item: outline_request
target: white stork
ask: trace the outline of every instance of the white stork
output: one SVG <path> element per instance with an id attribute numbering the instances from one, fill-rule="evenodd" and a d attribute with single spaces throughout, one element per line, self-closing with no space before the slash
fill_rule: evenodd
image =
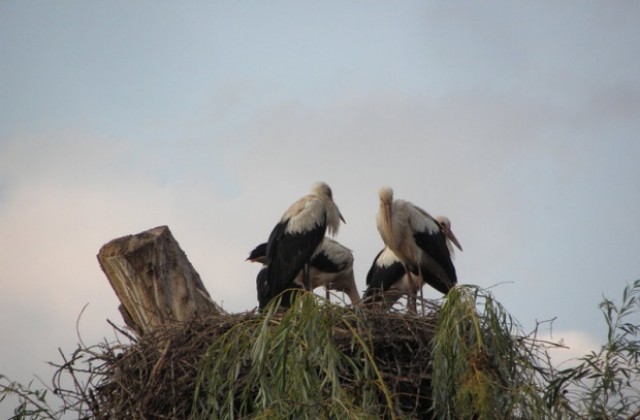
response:
<path id="1" fill-rule="evenodd" d="M 266 242 L 259 245 L 251 251 L 247 261 L 256 262 L 260 263 L 263 265 L 256 278 L 257 295 L 259 303 L 259 308 L 261 309 L 266 306 L 270 299 L 269 292 L 269 287 L 267 281 L 267 263 L 266 252 L 267 244 Z M 289 290 L 282 294 L 281 303 L 285 307 L 290 306 L 292 296 Z M 294 284 L 291 289 L 300 287 Z"/>
<path id="2" fill-rule="evenodd" d="M 302 270 L 304 288 L 310 291 L 309 261 L 320 245 L 327 231 L 332 235 L 336 234 L 339 228 L 340 220 L 345 221 L 332 197 L 332 192 L 329 186 L 323 182 L 318 182 L 311 188 L 311 193 L 292 204 L 273 229 L 267 242 L 266 251 L 266 268 L 264 279 L 258 288 L 259 302 L 267 302 L 282 292 L 295 286 L 294 280 Z M 282 305 L 286 307 L 288 302 L 283 300 Z"/>
<path id="3" fill-rule="evenodd" d="M 310 291 L 322 286 L 327 290 L 334 290 L 346 293 L 353 304 L 357 303 L 360 299 L 355 282 L 353 270 L 353 254 L 350 250 L 331 238 L 325 237 L 309 262 Z M 266 251 L 267 243 L 262 243 L 252 250 L 247 260 L 261 263 L 265 265 L 258 275 L 257 282 L 257 288 L 265 287 L 266 275 Z M 301 271 L 294 279 L 293 287 L 304 288 L 303 272 Z M 261 294 L 259 291 L 258 296 L 260 301 Z M 261 302 L 260 307 L 264 306 Z"/>
<path id="4" fill-rule="evenodd" d="M 378 253 L 367 275 L 366 281 L 367 287 L 364 294 L 365 303 L 373 303 L 382 300 L 387 308 L 391 307 L 401 296 L 408 296 L 416 291 L 409 275 L 407 275 L 406 269 L 404 264 L 397 255 L 387 247 L 386 247 Z M 447 247 L 451 258 L 455 257 L 451 237 L 455 238 L 451 230 L 451 224 L 449 219 L 443 216 L 435 217 L 445 233 Z M 412 276 L 418 276 L 419 272 L 412 272 Z M 456 240 L 456 246 L 460 247 Z"/>
<path id="5" fill-rule="evenodd" d="M 447 243 L 447 238 L 461 250 L 460 244 L 449 227 L 444 226 L 422 209 L 406 200 L 393 200 L 393 190 L 388 187 L 384 187 L 379 191 L 380 207 L 377 217 L 377 226 L 384 243 L 403 263 L 414 292 L 410 293 L 410 309 L 415 310 L 415 295 L 417 291 L 422 291 L 422 286 L 425 282 L 441 292 L 445 294 L 456 284 L 457 278 Z M 411 272 L 417 273 L 417 279 L 413 279 Z"/>
<path id="6" fill-rule="evenodd" d="M 382 301 L 384 301 L 388 309 L 403 295 L 409 296 L 414 290 L 404 264 L 386 245 L 376 256 L 367 274 L 366 281 L 367 288 L 364 293 L 363 299 L 366 304 Z M 417 276 L 417 272 L 413 275 Z"/>

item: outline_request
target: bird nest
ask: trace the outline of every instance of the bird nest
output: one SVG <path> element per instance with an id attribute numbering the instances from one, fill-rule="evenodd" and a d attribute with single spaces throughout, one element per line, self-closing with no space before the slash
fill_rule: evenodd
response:
<path id="1" fill-rule="evenodd" d="M 56 393 L 62 396 L 68 409 L 96 418 L 142 418 L 146 419 L 279 417 L 312 418 L 398 417 L 423 418 L 430 415 L 431 403 L 430 341 L 434 333 L 438 308 L 433 303 L 425 315 L 358 307 L 354 309 L 327 303 L 316 295 L 308 294 L 296 300 L 295 305 L 286 312 L 273 306 L 261 313 L 220 314 L 188 322 L 167 325 L 139 338 L 132 337 L 126 330 L 118 329 L 120 340 L 87 348 L 81 347 L 60 368 L 57 375 Z M 71 373 L 75 385 L 64 390 L 61 379 L 64 373 Z M 77 368 L 81 358 L 89 367 Z"/>

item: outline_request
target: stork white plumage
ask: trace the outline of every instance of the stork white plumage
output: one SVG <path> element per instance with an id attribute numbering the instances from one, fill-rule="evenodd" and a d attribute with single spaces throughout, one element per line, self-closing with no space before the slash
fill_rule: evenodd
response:
<path id="1" fill-rule="evenodd" d="M 386 245 L 376 256 L 367 274 L 366 281 L 367 286 L 363 297 L 365 304 L 370 304 L 378 302 L 384 302 L 386 308 L 390 308 L 401 296 L 407 296 L 415 290 L 408 275 L 404 264 Z M 417 276 L 418 272 L 413 274 Z"/>
<path id="2" fill-rule="evenodd" d="M 434 218 L 421 208 L 407 201 L 393 199 L 393 190 L 388 187 L 384 187 L 379 191 L 380 207 L 377 217 L 377 226 L 384 243 L 403 263 L 412 288 L 412 293 L 409 293 L 410 303 L 410 309 L 416 311 L 415 300 L 415 294 L 422 289 L 422 285 L 426 283 L 445 294 L 457 283 L 456 271 L 451 259 L 447 238 L 461 250 L 460 244 L 450 228 L 444 227 Z M 417 273 L 417 277 L 410 274 Z"/>
<path id="3" fill-rule="evenodd" d="M 353 256 L 352 251 L 331 238 L 325 237 L 309 262 L 310 291 L 322 286 L 327 290 L 336 290 L 347 294 L 352 304 L 357 303 L 360 299 L 355 281 L 353 270 Z M 259 245 L 252 251 L 247 259 L 254 262 L 259 262 L 266 265 L 266 242 Z M 294 287 L 304 288 L 303 272 L 301 271 L 295 278 L 293 284 Z M 257 284 L 258 288 L 264 287 L 265 275 L 261 272 L 266 269 L 264 267 L 258 275 Z M 258 293 L 259 301 L 261 293 Z"/>
<path id="4" fill-rule="evenodd" d="M 373 262 L 366 279 L 367 288 L 364 294 L 364 299 L 366 303 L 373 303 L 382 301 L 387 308 L 393 306 L 398 299 L 403 296 L 408 296 L 416 291 L 411 277 L 407 273 L 405 265 L 400 258 L 387 247 L 386 247 L 378 253 Z M 447 248 L 452 260 L 454 256 L 454 251 L 450 237 L 455 237 L 451 230 L 451 222 L 447 217 L 439 216 L 435 218 L 440 225 L 445 235 Z M 417 278 L 419 273 L 417 272 L 410 273 Z"/>
<path id="5" fill-rule="evenodd" d="M 333 199 L 331 189 L 325 182 L 318 182 L 311 188 L 311 193 L 292 204 L 273 229 L 267 242 L 266 251 L 266 265 L 264 279 L 258 288 L 259 302 L 267 302 L 287 289 L 295 287 L 294 280 L 302 270 L 305 289 L 310 290 L 310 280 L 308 263 L 322 242 L 326 232 L 332 235 L 336 234 L 339 228 L 340 221 L 345 221 Z M 283 299 L 282 305 L 286 305 Z"/>

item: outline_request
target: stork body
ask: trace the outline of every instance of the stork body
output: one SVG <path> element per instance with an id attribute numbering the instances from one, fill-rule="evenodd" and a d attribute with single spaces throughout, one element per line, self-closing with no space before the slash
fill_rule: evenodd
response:
<path id="1" fill-rule="evenodd" d="M 328 290 L 334 290 L 346 293 L 349 297 L 352 303 L 357 303 L 360 299 L 355 282 L 353 270 L 353 254 L 350 250 L 331 238 L 325 237 L 321 244 L 308 262 L 310 283 L 309 290 L 313 290 L 321 286 Z M 258 245 L 250 254 L 249 260 L 266 264 L 266 243 Z M 295 278 L 293 282 L 294 287 L 304 288 L 303 269 Z M 258 280 L 258 289 L 266 280 L 266 274 L 262 274 L 262 280 L 260 280 L 262 269 Z M 261 293 L 257 292 L 260 298 Z"/>
<path id="2" fill-rule="evenodd" d="M 256 278 L 257 295 L 259 303 L 259 308 L 265 307 L 268 303 L 270 298 L 269 293 L 270 290 L 267 279 L 266 249 L 267 243 L 262 243 L 252 250 L 247 260 L 254 262 L 262 263 L 263 265 Z M 296 291 L 292 289 L 300 289 L 303 287 L 297 284 L 293 284 L 290 289 L 284 292 L 281 299 L 281 305 L 287 307 L 291 305 L 292 294 Z"/>
<path id="3" fill-rule="evenodd" d="M 456 271 L 452 261 L 447 239 L 461 249 L 457 239 L 449 227 L 444 226 L 424 210 L 405 200 L 394 200 L 391 188 L 386 187 L 379 190 L 380 208 L 377 218 L 377 226 L 384 243 L 397 257 L 404 265 L 413 290 L 409 297 L 413 297 L 417 291 L 421 291 L 424 283 L 429 284 L 437 290 L 445 294 L 457 283 Z M 411 309 L 415 310 L 415 300 Z M 410 274 L 417 273 L 417 277 Z"/>
<path id="4" fill-rule="evenodd" d="M 312 188 L 311 193 L 292 204 L 272 230 L 266 245 L 266 269 L 262 286 L 258 288 L 259 302 L 267 302 L 287 289 L 295 287 L 294 280 L 303 271 L 303 282 L 308 290 L 310 286 L 310 280 L 308 263 L 320 245 L 327 231 L 332 235 L 338 232 L 340 220 L 344 221 L 340 212 L 332 197 L 332 192 L 329 186 L 322 182 L 318 182 Z"/>
<path id="5" fill-rule="evenodd" d="M 402 296 L 409 296 L 414 290 L 412 280 L 407 273 L 404 263 L 387 246 L 376 255 L 376 256 L 370 269 L 367 274 L 366 280 L 367 288 L 364 294 L 364 300 L 366 303 L 383 302 L 388 309 Z M 418 275 L 417 271 L 414 275 Z"/>
<path id="6" fill-rule="evenodd" d="M 383 302 L 388 309 L 402 296 L 410 296 L 415 290 L 413 279 L 417 279 L 419 274 L 417 271 L 407 275 L 406 266 L 401 259 L 392 251 L 386 246 L 375 258 L 368 273 L 366 282 L 367 286 L 364 296 L 366 303 Z M 446 245 L 451 259 L 455 258 L 452 241 L 449 239 L 451 230 L 451 223 L 449 219 L 443 216 L 439 216 L 435 218 L 445 233 Z"/>

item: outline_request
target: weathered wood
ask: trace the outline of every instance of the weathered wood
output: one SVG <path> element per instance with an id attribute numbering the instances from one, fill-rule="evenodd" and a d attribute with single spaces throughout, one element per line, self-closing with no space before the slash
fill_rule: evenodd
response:
<path id="1" fill-rule="evenodd" d="M 199 316 L 223 312 L 222 308 L 211 299 L 199 276 L 174 238 L 167 226 L 160 226 L 135 235 L 130 235 L 115 239 L 102 246 L 97 256 L 100 265 L 121 303 L 119 309 L 126 324 L 138 334 L 142 335 L 158 326 L 175 321 L 186 321 Z"/>

